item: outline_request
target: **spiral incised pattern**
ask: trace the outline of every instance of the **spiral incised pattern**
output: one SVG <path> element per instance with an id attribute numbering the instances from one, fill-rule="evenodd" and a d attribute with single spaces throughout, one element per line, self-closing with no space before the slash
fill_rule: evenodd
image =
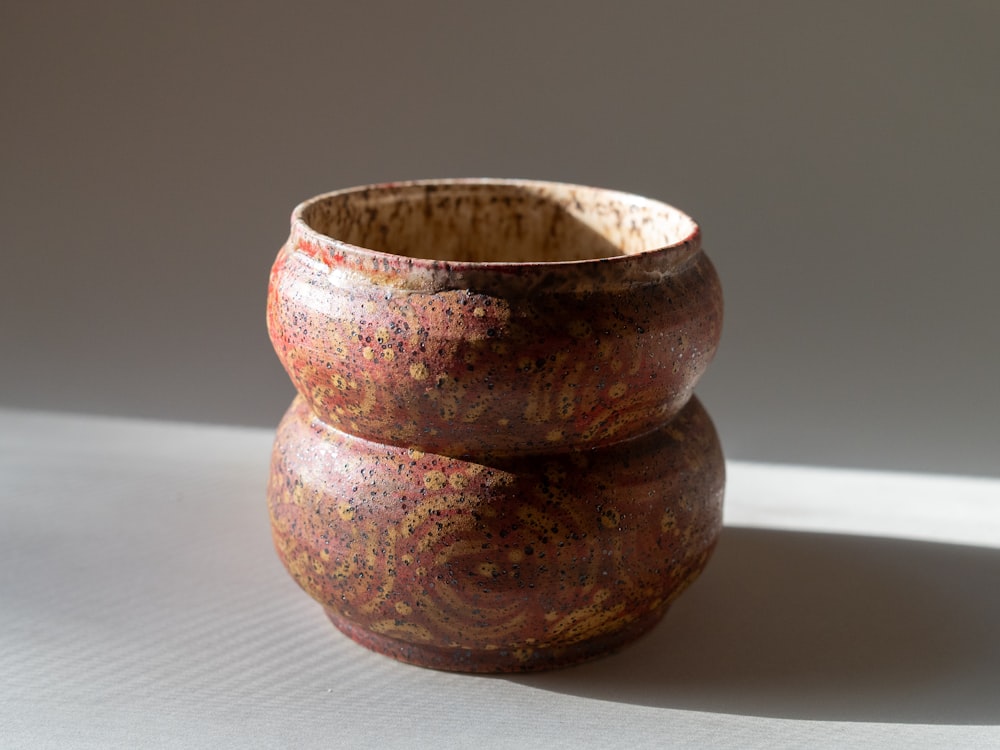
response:
<path id="1" fill-rule="evenodd" d="M 724 462 L 716 431 L 692 390 L 714 355 L 721 329 L 722 301 L 719 281 L 693 220 L 667 205 L 622 193 L 555 183 L 461 180 L 394 184 L 341 191 L 308 201 L 293 212 L 291 236 L 275 260 L 270 277 L 267 324 L 275 350 L 299 393 L 276 431 L 268 495 L 275 547 L 288 571 L 342 632 L 369 648 L 415 665 L 461 671 L 528 671 L 572 664 L 610 651 L 646 632 L 704 568 L 721 530 Z"/>
<path id="2" fill-rule="evenodd" d="M 380 635 L 381 648 L 445 669 L 529 669 L 594 656 L 593 642 L 606 649 L 616 633 L 631 635 L 630 625 L 650 626 L 705 565 L 720 528 L 724 464 L 712 423 L 695 399 L 667 427 L 638 439 L 599 450 L 541 457 L 525 457 L 487 464 L 369 442 L 335 430 L 315 419 L 303 399 L 297 399 L 280 425 L 275 446 L 269 493 L 275 540 L 280 556 L 297 582 L 329 611 L 338 626 Z"/>

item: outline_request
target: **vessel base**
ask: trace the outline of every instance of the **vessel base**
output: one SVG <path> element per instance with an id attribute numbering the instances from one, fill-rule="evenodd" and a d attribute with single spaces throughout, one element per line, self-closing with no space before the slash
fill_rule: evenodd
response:
<path id="1" fill-rule="evenodd" d="M 474 649 L 413 643 L 372 632 L 328 609 L 324 611 L 334 625 L 349 638 L 371 650 L 402 662 L 426 668 L 448 671 L 472 673 L 520 673 L 541 671 L 567 667 L 611 654 L 645 634 L 661 620 L 669 607 L 664 606 L 626 625 L 617 631 L 568 645 L 544 648 L 523 647 L 519 648 Z"/>

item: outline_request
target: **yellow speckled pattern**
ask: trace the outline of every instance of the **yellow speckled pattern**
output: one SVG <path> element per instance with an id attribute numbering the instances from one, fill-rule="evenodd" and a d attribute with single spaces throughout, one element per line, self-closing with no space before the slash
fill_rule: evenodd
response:
<path id="1" fill-rule="evenodd" d="M 692 220 L 670 206 L 627 194 L 578 186 L 522 181 L 459 180 L 392 184 L 340 191 L 305 202 L 293 212 L 291 236 L 274 261 L 269 287 L 268 328 L 276 351 L 299 393 L 278 430 L 268 493 L 276 547 L 290 573 L 346 634 L 375 650 L 422 666 L 467 671 L 521 671 L 573 663 L 611 650 L 647 630 L 706 564 L 721 526 L 724 461 L 713 426 L 691 391 L 715 353 L 723 317 L 720 285 Z"/>
<path id="2" fill-rule="evenodd" d="M 326 609 L 336 624 L 361 642 L 402 659 L 437 668 L 476 671 L 543 668 L 585 659 L 630 639 L 658 621 L 669 604 L 705 566 L 721 526 L 724 463 L 713 426 L 699 402 L 693 398 L 668 427 L 605 449 L 541 456 L 523 456 L 485 463 L 370 442 L 341 432 L 315 419 L 304 400 L 298 397 L 281 423 L 275 445 L 269 494 L 275 542 L 281 558 L 297 582 Z"/>
<path id="3" fill-rule="evenodd" d="M 408 184 L 333 193 L 302 205 L 294 213 L 291 237 L 279 254 L 271 274 L 268 321 L 272 342 L 292 381 L 318 417 L 337 428 L 368 439 L 452 454 L 530 454 L 609 444 L 653 429 L 681 410 L 714 354 L 721 330 L 722 300 L 717 274 L 701 248 L 699 230 L 689 218 L 667 206 L 620 193 L 544 183 L 472 183 Z M 358 247 L 320 233 L 316 227 L 396 252 L 422 252 L 434 260 Z M 490 263 L 456 259 L 489 257 L 493 254 L 542 261 Z M 597 233 L 579 217 L 586 216 L 613 239 Z"/>

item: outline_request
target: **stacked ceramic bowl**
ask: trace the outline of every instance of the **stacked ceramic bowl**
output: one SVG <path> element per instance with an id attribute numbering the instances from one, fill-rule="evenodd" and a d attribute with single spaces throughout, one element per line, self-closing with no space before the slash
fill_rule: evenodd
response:
<path id="1" fill-rule="evenodd" d="M 440 180 L 349 189 L 317 197 L 295 208 L 290 237 L 275 261 L 269 285 L 268 328 L 276 351 L 299 393 L 277 431 L 268 495 L 276 550 L 291 574 L 345 634 L 374 650 L 422 666 L 463 671 L 526 671 L 566 665 L 597 656 L 630 641 L 657 623 L 673 600 L 704 568 L 720 532 L 725 463 L 712 422 L 692 392 L 717 347 L 722 319 L 722 292 L 693 220 L 668 205 L 620 192 L 562 184 L 504 180 Z"/>

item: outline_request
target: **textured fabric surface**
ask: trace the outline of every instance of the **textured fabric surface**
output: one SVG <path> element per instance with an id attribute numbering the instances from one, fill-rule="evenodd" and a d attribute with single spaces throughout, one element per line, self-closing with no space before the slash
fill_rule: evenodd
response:
<path id="1" fill-rule="evenodd" d="M 272 553 L 264 496 L 271 437 L 267 431 L 0 411 L 0 747 L 606 747 L 997 746 L 1000 742 L 1000 601 L 1000 481 L 731 463 L 726 531 L 708 570 L 650 635 L 616 655 L 573 669 L 530 676 L 484 677 L 439 673 L 401 665 L 358 647 L 331 627 L 319 608 L 295 587 Z"/>

